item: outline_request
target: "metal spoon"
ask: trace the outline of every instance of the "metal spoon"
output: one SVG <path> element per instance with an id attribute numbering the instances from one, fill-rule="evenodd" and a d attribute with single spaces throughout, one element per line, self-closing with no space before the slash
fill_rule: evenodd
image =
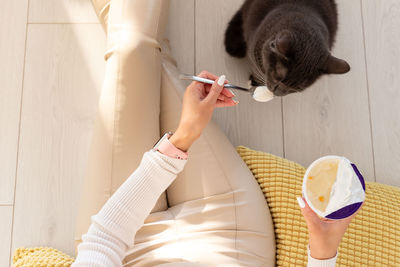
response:
<path id="1" fill-rule="evenodd" d="M 261 102 L 266 102 L 272 99 L 273 98 L 273 94 L 264 86 L 253 86 L 248 89 L 249 88 L 244 88 L 236 85 L 230 84 L 224 84 L 224 88 L 235 89 L 243 91 L 250 93 L 255 100 Z M 212 80 L 196 76 L 185 74 L 181 74 L 180 73 L 179 78 L 183 80 L 192 80 L 208 84 L 212 84 L 215 82 Z M 257 88 L 258 88 L 258 93 L 254 94 Z M 267 95 L 266 96 L 264 91 L 268 91 Z M 260 96 L 260 92 L 262 95 L 264 92 L 264 94 L 261 98 Z"/>
<path id="2" fill-rule="evenodd" d="M 180 74 L 179 77 L 180 79 L 185 80 L 192 80 L 208 84 L 212 84 L 215 82 L 212 80 L 196 76 L 185 74 Z M 234 89 L 245 91 L 251 93 L 253 93 L 254 92 L 256 87 L 254 86 L 253 86 L 249 89 L 241 87 L 236 85 L 228 84 L 224 84 L 224 86 L 225 88 Z"/>

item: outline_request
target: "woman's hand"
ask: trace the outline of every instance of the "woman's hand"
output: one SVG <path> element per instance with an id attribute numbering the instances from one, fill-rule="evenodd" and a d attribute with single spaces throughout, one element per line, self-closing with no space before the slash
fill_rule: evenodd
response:
<path id="1" fill-rule="evenodd" d="M 202 71 L 198 76 L 204 78 L 210 79 L 216 81 L 211 85 L 194 81 L 186 89 L 183 100 L 183 104 L 180 122 L 178 127 L 174 134 L 169 138 L 170 142 L 183 151 L 187 151 L 191 145 L 201 134 L 203 130 L 211 119 L 213 111 L 216 107 L 223 107 L 235 105 L 239 103 L 231 98 L 235 96 L 230 90 L 228 90 L 222 86 L 225 82 L 225 76 L 218 77 L 206 71 Z"/>
<path id="2" fill-rule="evenodd" d="M 348 227 L 351 221 L 356 215 L 359 210 L 351 216 L 341 220 L 334 220 L 322 219 L 311 209 L 303 197 L 298 197 L 297 199 L 303 215 L 306 221 L 308 227 L 309 235 L 309 239 L 310 253 L 312 258 L 319 259 L 327 259 L 335 257 L 338 248 L 342 238 Z"/>

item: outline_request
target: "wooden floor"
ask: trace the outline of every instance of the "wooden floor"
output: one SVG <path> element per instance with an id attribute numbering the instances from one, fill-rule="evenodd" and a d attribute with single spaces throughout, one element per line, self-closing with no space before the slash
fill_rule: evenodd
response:
<path id="1" fill-rule="evenodd" d="M 104 73 L 103 53 L 105 49 L 105 36 L 88 0 L 19 0 L 0 2 L 0 83 L 0 147 L 0 258 L 0 266 L 9 266 L 13 249 L 23 246 L 51 246 L 73 255 L 73 233 L 78 197 L 86 160 L 99 93 Z M 304 93 L 275 99 L 267 103 L 256 103 L 245 94 L 237 93 L 240 103 L 237 107 L 217 110 L 214 118 L 235 145 L 244 145 L 279 155 L 306 165 L 320 156 L 328 154 L 344 155 L 356 163 L 368 180 L 400 186 L 400 30 L 400 2 L 396 0 L 369 0 L 357 1 L 339 0 L 340 27 L 334 54 L 347 60 L 353 68 L 347 75 L 325 77 Z M 204 69 L 219 74 L 225 74 L 231 82 L 246 85 L 248 74 L 247 62 L 229 57 L 225 52 L 222 41 L 226 24 L 243 0 L 171 0 L 170 19 L 167 36 L 170 40 L 172 51 L 182 72 L 197 73 Z"/>

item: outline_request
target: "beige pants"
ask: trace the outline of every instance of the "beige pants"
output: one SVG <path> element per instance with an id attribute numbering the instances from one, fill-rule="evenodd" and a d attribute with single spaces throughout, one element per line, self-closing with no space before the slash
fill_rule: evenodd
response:
<path id="1" fill-rule="evenodd" d="M 122 183 L 137 167 L 144 152 L 150 149 L 158 139 L 161 133 L 175 130 L 179 120 L 183 92 L 185 88 L 177 78 L 178 73 L 174 65 L 167 61 L 163 61 L 159 44 L 167 20 L 168 0 L 93 0 L 96 11 L 107 32 L 106 73 L 99 105 L 99 109 L 80 202 L 76 233 L 76 243 L 81 243 L 81 237 L 87 230 L 90 223 L 90 216 L 95 214 Z M 134 244 L 128 251 L 124 262 L 128 266 L 152 266 L 163 263 L 181 261 L 198 262 L 213 266 L 274 266 L 275 258 L 275 242 L 272 223 L 268 208 L 256 181 L 231 144 L 215 124 L 211 122 L 189 151 L 189 159 L 184 170 L 161 197 L 141 229 L 137 233 Z"/>

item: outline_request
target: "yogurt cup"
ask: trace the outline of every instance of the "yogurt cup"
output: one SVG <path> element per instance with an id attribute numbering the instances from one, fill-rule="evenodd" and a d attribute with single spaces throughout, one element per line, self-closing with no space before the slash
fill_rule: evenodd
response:
<path id="1" fill-rule="evenodd" d="M 360 208 L 365 199 L 365 182 L 363 177 L 357 168 L 355 164 L 351 163 L 347 158 L 338 156 L 325 156 L 314 161 L 306 170 L 303 180 L 302 192 L 305 199 L 312 210 L 320 217 L 335 220 L 343 219 L 352 215 Z"/>

